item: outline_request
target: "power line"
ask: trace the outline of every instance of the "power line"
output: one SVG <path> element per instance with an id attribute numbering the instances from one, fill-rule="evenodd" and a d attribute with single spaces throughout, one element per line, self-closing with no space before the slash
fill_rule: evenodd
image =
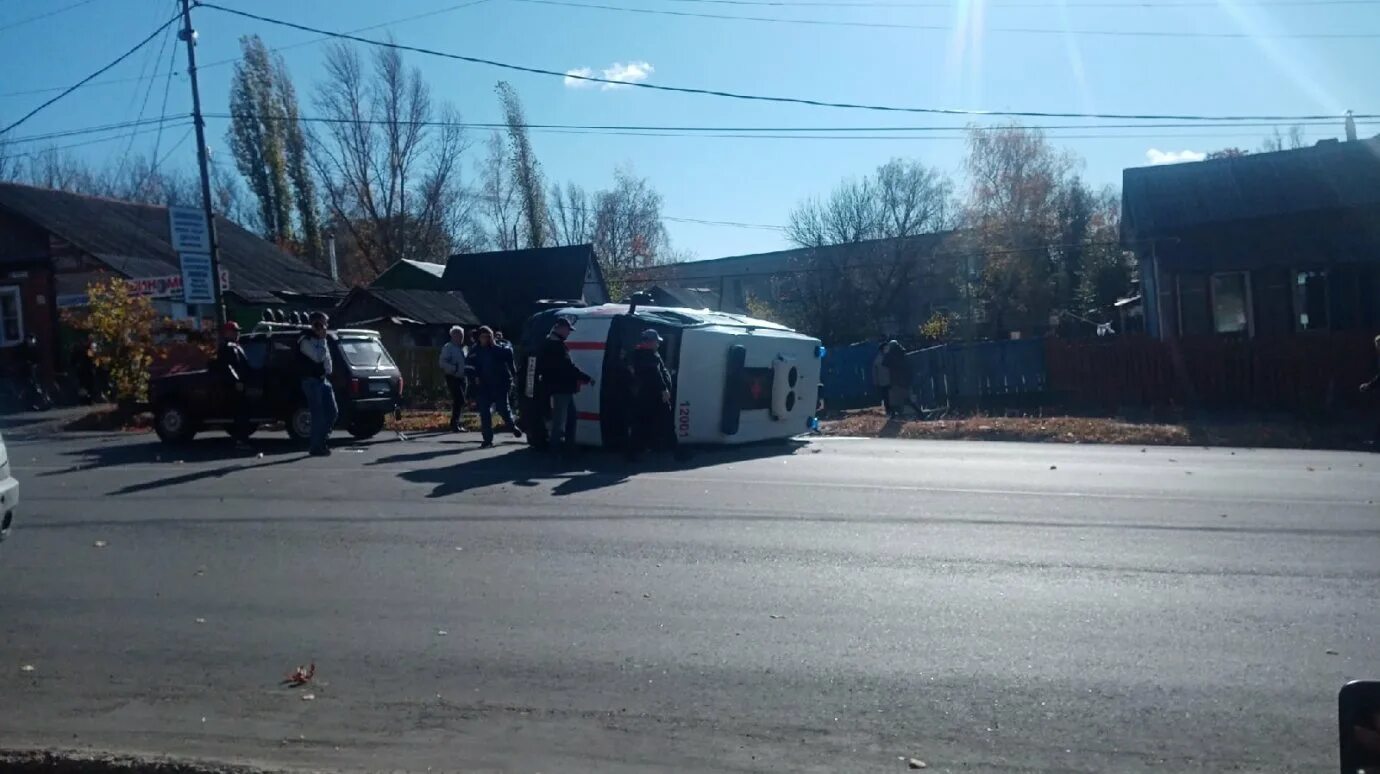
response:
<path id="1" fill-rule="evenodd" d="M 171 58 L 169 62 L 169 68 L 166 79 L 164 92 L 160 111 L 163 115 L 167 115 L 167 105 L 174 75 L 174 69 L 177 53 L 177 47 L 174 45 L 171 52 Z M 157 158 L 159 149 L 161 145 L 162 133 L 162 124 L 160 124 L 158 133 L 155 139 L 152 153 L 153 157 Z"/>
<path id="2" fill-rule="evenodd" d="M 562 124 L 523 123 L 518 126 L 532 130 L 573 130 L 684 133 L 688 134 L 730 132 L 755 133 L 792 133 L 913 132 L 937 132 L 963 130 L 968 127 L 951 125 L 876 126 L 834 126 L 812 127 L 790 126 L 754 127 L 734 126 Z M 1226 122 L 1216 123 L 1194 122 L 1166 123 L 1056 124 L 1022 125 L 1023 129 L 1047 131 L 1054 130 L 1201 128 L 1276 128 L 1282 124 L 1278 121 L 1261 122 Z M 350 119 L 312 116 L 298 116 L 291 120 L 312 123 L 470 128 L 475 129 L 503 129 L 509 127 L 505 121 L 477 122 L 432 120 L 418 121 L 383 119 Z M 218 119 L 249 118 L 268 121 L 289 121 L 287 116 L 268 116 L 222 113 L 206 113 L 205 117 Z M 1291 123 L 1305 127 L 1333 127 L 1341 125 L 1339 118 L 1311 119 Z"/>
<path id="3" fill-rule="evenodd" d="M 95 126 L 55 131 L 46 133 L 4 139 L 3 143 L 10 144 L 27 143 L 102 132 L 155 124 L 162 124 L 186 118 L 186 115 L 175 114 L 148 118 L 135 121 L 127 121 Z"/>
<path id="4" fill-rule="evenodd" d="M 945 108 L 928 108 L 837 102 L 813 99 L 748 94 L 701 88 L 672 86 L 642 82 L 628 82 L 527 66 L 361 37 L 327 30 L 250 13 L 206 2 L 198 2 L 198 6 L 270 24 L 334 37 L 370 45 L 494 67 L 510 71 L 667 92 L 719 97 L 739 100 L 870 111 L 969 116 L 1048 118 L 1077 118 L 1127 120 L 1234 121 L 1241 120 L 1290 122 L 1308 120 L 1337 120 L 1341 116 L 1327 115 L 1256 115 L 1128 114 L 1039 111 L 997 111 Z M 1354 114 L 1359 119 L 1380 118 L 1380 114 Z"/>
<path id="5" fill-rule="evenodd" d="M 62 7 L 28 17 L 19 20 L 0 27 L 0 32 L 6 31 L 37 21 L 64 13 L 82 6 L 89 4 L 96 0 L 79 0 L 79 1 Z"/>
<path id="6" fill-rule="evenodd" d="M 561 0 L 512 0 L 516 2 L 575 8 L 678 17 L 814 26 L 952 32 L 960 28 L 947 24 L 926 24 L 808 19 L 735 15 L 622 6 Z M 1380 39 L 1380 32 L 1354 32 L 1320 33 L 1302 32 L 1268 33 L 1132 30 L 1075 29 L 985 26 L 984 32 L 1047 35 L 1111 36 L 1117 37 L 1220 39 L 1249 40 L 1259 38 L 1322 39 Z"/>
<path id="7" fill-rule="evenodd" d="M 153 66 L 153 74 L 144 93 L 136 118 L 137 121 L 143 118 L 153 91 L 159 71 L 159 63 L 167 46 L 168 41 L 171 36 L 171 28 L 162 37 L 158 51 L 151 59 Z M 121 156 L 117 166 L 116 177 L 120 177 L 134 146 L 134 138 L 132 133 L 124 152 Z M 150 60 L 146 60 L 140 71 L 140 76 L 142 76 Z M 174 66 L 170 60 L 169 70 Z M 173 49 L 174 57 L 176 52 L 176 45 Z M 156 150 L 153 158 L 157 158 Z M 138 94 L 137 87 L 134 94 Z"/>
<path id="8" fill-rule="evenodd" d="M 46 101 L 17 120 L 0 130 L 0 136 L 19 126 L 41 111 L 77 90 L 90 81 L 119 64 L 151 41 L 181 17 L 177 15 L 169 19 L 133 47 L 102 67 L 66 89 L 56 96 Z"/>
<path id="9" fill-rule="evenodd" d="M 51 152 L 60 151 L 119 140 L 130 136 L 122 133 L 105 137 L 101 137 L 64 145 L 53 145 L 45 146 L 29 151 L 15 153 L 14 156 L 34 157 Z M 165 125 L 161 123 L 157 126 L 140 129 L 131 134 L 140 135 L 145 135 L 161 131 Z M 185 123 L 171 124 L 174 128 L 190 124 L 189 118 Z M 0 142 L 1 149 L 10 141 Z"/>
<path id="10" fill-rule="evenodd" d="M 393 19 L 348 31 L 350 35 L 439 15 L 486 3 L 491 0 L 468 0 L 468 1 L 422 13 Z M 267 49 L 275 53 L 313 45 L 331 39 L 331 36 L 322 36 L 312 39 Z M 0 92 L 0 98 L 32 95 L 59 91 L 64 87 L 48 87 L 44 88 L 4 92 Z M 142 77 L 132 77 L 92 82 L 89 86 L 105 86 L 147 80 Z M 240 60 L 235 57 L 205 63 L 198 66 L 200 70 L 229 65 Z M 172 75 L 184 75 L 179 70 Z"/>
<path id="11" fill-rule="evenodd" d="M 162 164 L 170 158 L 186 141 L 191 135 L 195 128 L 194 123 L 167 152 L 162 158 L 155 157 L 154 161 L 146 175 L 142 178 L 140 182 L 135 188 L 136 192 L 149 182 L 158 171 Z"/>
<path id="12" fill-rule="evenodd" d="M 1085 2 L 1057 0 L 1043 2 L 1033 0 L 1029 2 L 987 2 L 984 9 L 1043 9 L 1076 8 L 1100 9 L 1127 8 L 1145 9 L 1221 7 L 1221 0 L 1127 0 L 1119 2 Z M 667 0 L 673 2 L 740 6 L 802 7 L 865 8 L 904 8 L 953 9 L 953 2 L 915 2 L 904 0 L 858 0 L 854 3 L 843 0 Z M 1255 7 L 1364 6 L 1377 4 L 1380 0 L 1257 0 L 1248 5 Z"/>

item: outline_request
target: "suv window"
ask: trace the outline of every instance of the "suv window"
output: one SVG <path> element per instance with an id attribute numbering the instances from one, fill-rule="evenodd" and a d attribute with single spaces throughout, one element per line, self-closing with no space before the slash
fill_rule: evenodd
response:
<path id="1" fill-rule="evenodd" d="M 393 366 L 394 362 L 378 340 L 371 338 L 342 338 L 337 342 L 344 357 L 351 366 L 372 367 L 376 365 Z"/>

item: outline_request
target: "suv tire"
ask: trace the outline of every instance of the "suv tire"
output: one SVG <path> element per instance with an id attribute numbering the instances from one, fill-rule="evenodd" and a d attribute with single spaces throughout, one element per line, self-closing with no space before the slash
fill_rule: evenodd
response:
<path id="1" fill-rule="evenodd" d="M 188 442 L 192 440 L 196 432 L 193 420 L 187 413 L 184 407 L 177 403 L 167 403 L 161 405 L 156 409 L 154 419 L 154 430 L 162 442 L 177 444 Z"/>
<path id="2" fill-rule="evenodd" d="M 310 439 L 311 420 L 310 409 L 305 405 L 299 405 L 293 409 L 284 422 L 286 431 L 290 438 L 296 441 L 305 441 Z"/>
<path id="3" fill-rule="evenodd" d="M 356 415 L 349 424 L 348 430 L 353 437 L 360 440 L 368 439 L 376 435 L 384 428 L 386 416 L 383 412 L 369 412 Z"/>

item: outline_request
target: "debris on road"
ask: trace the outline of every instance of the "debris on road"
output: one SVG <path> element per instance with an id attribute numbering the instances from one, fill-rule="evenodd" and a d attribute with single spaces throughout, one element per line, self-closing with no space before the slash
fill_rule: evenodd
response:
<path id="1" fill-rule="evenodd" d="M 93 544 L 94 547 L 99 548 L 103 548 L 107 546 L 107 542 L 103 540 L 96 540 Z"/>
<path id="2" fill-rule="evenodd" d="M 314 676 L 315 670 L 314 661 L 307 667 L 298 666 L 292 673 L 291 671 L 281 683 L 293 687 L 297 687 L 305 684 L 311 681 Z"/>
<path id="3" fill-rule="evenodd" d="M 1057 465 L 1052 465 L 1048 468 L 1051 470 L 1057 470 Z"/>
<path id="4" fill-rule="evenodd" d="M 1332 649 L 1328 649 L 1324 651 L 1326 655 L 1339 655 L 1339 651 Z"/>
<path id="5" fill-rule="evenodd" d="M 314 694 L 310 693 L 304 693 L 300 697 L 302 701 L 314 701 L 316 698 Z"/>
<path id="6" fill-rule="evenodd" d="M 909 769 L 924 769 L 928 767 L 924 761 L 914 758 L 909 758 L 907 764 Z"/>
<path id="7" fill-rule="evenodd" d="M 437 630 L 437 636 L 441 636 L 443 637 L 448 635 L 448 631 L 444 630 Z"/>
<path id="8" fill-rule="evenodd" d="M 195 619 L 195 623 L 200 624 L 205 624 L 207 619 L 199 617 Z"/>
<path id="9" fill-rule="evenodd" d="M 30 664 L 26 664 L 21 667 L 21 671 L 27 673 L 35 671 L 35 667 Z"/>

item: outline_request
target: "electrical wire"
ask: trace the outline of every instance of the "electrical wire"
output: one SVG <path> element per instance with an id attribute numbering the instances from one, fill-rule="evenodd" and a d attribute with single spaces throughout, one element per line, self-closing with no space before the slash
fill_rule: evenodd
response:
<path id="1" fill-rule="evenodd" d="M 964 130 L 969 127 L 955 125 L 819 127 L 781 126 L 763 127 L 659 125 L 545 124 L 525 123 L 519 127 L 531 130 L 571 130 L 684 133 L 688 134 L 732 132 L 751 133 L 798 133 L 907 132 L 936 132 Z M 1229 122 L 1215 123 L 1193 122 L 1165 123 L 1065 124 L 1021 125 L 1023 129 L 1044 131 L 1055 130 L 1205 128 L 1277 128 L 1281 123 L 1275 122 Z M 506 129 L 509 125 L 505 122 L 419 121 L 298 116 L 295 121 L 310 123 L 470 128 L 475 129 Z M 263 116 L 213 112 L 203 114 L 207 118 L 227 119 L 238 118 L 251 118 L 268 121 L 288 121 L 286 116 Z M 1295 122 L 1303 128 L 1340 126 L 1338 117 L 1325 120 L 1310 120 Z M 1377 122 L 1357 122 L 1369 124 Z"/>
<path id="2" fill-rule="evenodd" d="M 1292 121 L 1339 119 L 1333 115 L 1216 115 L 1089 113 L 1054 111 L 1008 111 L 899 106 L 838 102 L 815 99 L 749 94 L 702 88 L 674 86 L 641 82 L 629 82 L 527 66 L 356 36 L 255 14 L 207 2 L 197 2 L 198 6 L 274 25 L 333 37 L 379 47 L 484 65 L 511 71 L 666 92 L 718 97 L 739 100 L 857 110 L 980 117 L 1077 118 L 1119 120 L 1239 121 Z M 1380 114 L 1365 113 L 1352 116 L 1358 119 L 1380 118 Z"/>
<path id="3" fill-rule="evenodd" d="M 120 55 L 115 59 L 66 89 L 59 94 L 36 107 L 19 119 L 0 129 L 1 136 L 21 125 L 40 112 L 85 85 L 90 81 L 114 67 L 142 48 L 180 18 L 180 14 L 169 19 L 133 47 Z"/>
<path id="4" fill-rule="evenodd" d="M 814 26 L 953 32 L 959 28 L 946 24 L 925 24 L 808 19 L 736 15 L 621 6 L 565 0 L 510 0 L 514 2 L 627 13 L 722 20 Z M 1075 29 L 986 26 L 984 32 L 1064 36 L 1066 35 L 1128 37 L 1251 40 L 1259 38 L 1282 39 L 1380 39 L 1380 32 L 1348 32 L 1326 33 L 1300 32 L 1270 33 L 1133 30 Z"/>
<path id="5" fill-rule="evenodd" d="M 9 138 L 2 140 L 7 144 L 27 143 L 102 132 L 155 124 L 163 124 L 188 117 L 184 114 L 175 114 L 149 118 L 136 121 L 127 121 L 102 125 L 54 131 L 40 134 Z"/>
<path id="6" fill-rule="evenodd" d="M 1104 9 L 1132 8 L 1146 10 L 1189 8 L 1216 8 L 1221 6 L 1221 0 L 1128 0 L 1117 2 L 1086 2 L 1055 0 L 1051 2 L 984 2 L 984 10 L 1001 9 L 1048 9 L 1071 8 Z M 667 0 L 671 2 L 740 6 L 864 8 L 904 8 L 953 9 L 954 2 L 916 2 L 904 0 L 858 0 L 854 2 L 843 0 Z M 1378 4 L 1380 0 L 1255 0 L 1249 7 L 1367 6 Z"/>
<path id="7" fill-rule="evenodd" d="M 79 0 L 79 1 L 62 7 L 21 19 L 0 27 L 0 32 L 4 32 L 27 24 L 64 13 L 89 4 L 96 0 Z"/>
<path id="8" fill-rule="evenodd" d="M 141 120 L 144 116 L 156 82 L 159 70 L 159 63 L 162 58 L 171 34 L 171 27 L 163 35 L 157 52 L 151 59 L 153 66 L 153 75 L 150 79 L 142 100 L 135 120 Z M 115 175 L 117 179 L 121 177 L 125 166 L 133 150 L 134 138 L 132 134 L 118 162 Z M 150 61 L 146 59 L 140 70 L 141 78 Z M 173 46 L 173 60 L 169 63 L 170 68 L 175 60 L 176 46 Z M 154 158 L 158 157 L 155 151 Z M 135 92 L 137 96 L 137 87 Z"/>
<path id="9" fill-rule="evenodd" d="M 15 157 L 34 157 L 51 152 L 89 146 L 109 142 L 126 138 L 131 135 L 121 133 L 105 137 L 101 137 L 64 145 L 48 145 L 29 151 L 14 153 Z M 166 126 L 161 123 L 157 126 L 140 129 L 132 134 L 138 135 L 145 135 L 160 131 Z M 192 125 L 191 119 L 185 119 L 183 123 L 171 124 L 172 128 Z M 0 148 L 7 147 L 8 141 L 0 141 Z"/>
<path id="10" fill-rule="evenodd" d="M 167 152 L 162 158 L 156 158 L 146 175 L 141 180 L 134 190 L 138 191 L 151 180 L 163 163 L 167 161 L 186 141 L 191 135 L 195 128 L 194 122 L 181 137 Z"/>
<path id="11" fill-rule="evenodd" d="M 177 46 L 173 45 L 165 83 L 165 87 L 160 111 L 163 115 L 167 115 L 167 108 L 171 87 L 175 72 L 175 66 L 177 54 Z M 152 152 L 152 157 L 156 159 L 158 155 L 161 144 L 162 136 L 161 125 L 155 139 Z"/>
<path id="12" fill-rule="evenodd" d="M 427 18 L 486 3 L 491 0 L 468 0 L 468 1 L 422 13 L 393 19 L 348 31 L 354 34 Z M 269 52 L 276 53 L 316 44 L 331 39 L 331 36 L 321 36 L 313 39 L 271 48 Z M 5 92 L 0 92 L 0 98 L 32 95 L 59 91 L 62 87 L 49 87 L 44 88 Z M 199 71 L 233 64 L 240 60 L 236 57 L 232 57 L 198 64 Z M 87 86 L 104 86 L 146 80 L 142 78 L 122 78 L 93 82 Z M 184 75 L 180 71 L 173 75 Z"/>

